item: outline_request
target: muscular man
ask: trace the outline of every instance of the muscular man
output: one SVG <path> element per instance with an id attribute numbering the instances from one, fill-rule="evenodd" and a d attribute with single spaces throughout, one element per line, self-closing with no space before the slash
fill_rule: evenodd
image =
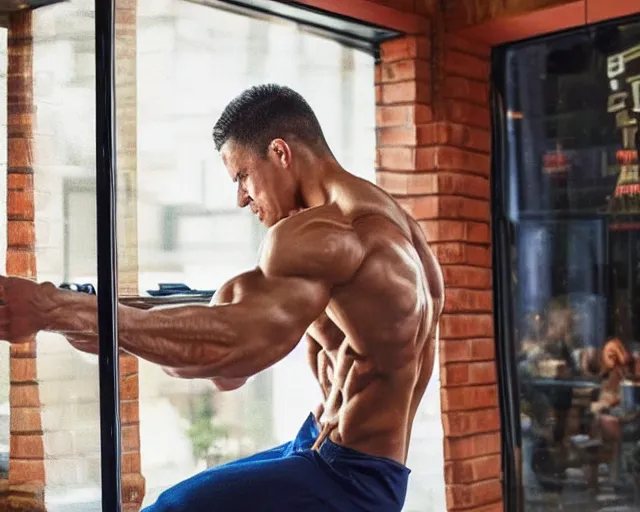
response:
<path id="1" fill-rule="evenodd" d="M 190 306 L 145 310 L 119 306 L 121 349 L 157 364 L 176 377 L 211 379 L 222 391 L 239 387 L 250 377 L 280 361 L 304 338 L 308 346 L 309 362 L 324 396 L 323 403 L 310 415 L 294 441 L 255 456 L 205 471 L 164 492 L 148 512 L 183 511 L 187 512 L 400 511 L 405 499 L 409 471 L 405 466 L 413 419 L 431 375 L 444 291 L 441 270 L 418 225 L 385 191 L 345 171 L 332 155 L 313 110 L 299 94 L 285 87 L 266 85 L 248 89 L 229 104 L 214 127 L 213 138 L 231 178 L 237 185 L 239 207 L 249 207 L 269 229 L 261 251 L 259 266 L 222 285 L 209 306 Z M 3 278 L 4 298 L 0 322 L 0 336 L 16 344 L 41 330 L 62 333 L 78 349 L 96 353 L 96 301 L 90 296 L 14 278 Z"/>

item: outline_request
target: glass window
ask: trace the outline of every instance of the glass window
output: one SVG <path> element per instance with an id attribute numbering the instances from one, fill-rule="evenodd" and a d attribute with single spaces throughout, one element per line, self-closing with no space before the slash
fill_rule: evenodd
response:
<path id="1" fill-rule="evenodd" d="M 505 120 L 502 138 L 507 154 L 500 171 L 502 183 L 506 183 L 506 213 L 510 227 L 514 328 L 513 335 L 517 349 L 523 455 L 522 473 L 526 511 L 548 510 L 572 504 L 586 511 L 637 509 L 640 505 L 640 318 L 640 184 L 638 172 L 640 101 L 640 21 L 610 24 L 514 45 L 503 52 Z"/>
<path id="2" fill-rule="evenodd" d="M 33 154 L 35 202 L 36 266 L 38 281 L 89 283 L 96 284 L 95 133 L 95 84 L 94 9 L 92 0 L 74 0 L 38 9 L 32 12 L 33 52 Z M 60 335 L 41 331 L 37 337 L 37 372 L 40 408 L 34 412 L 40 415 L 43 433 L 46 509 L 53 511 L 74 510 L 101 511 L 99 384 L 97 357 L 76 350 Z"/>
<path id="3" fill-rule="evenodd" d="M 163 283 L 183 283 L 195 289 L 215 290 L 228 279 L 255 266 L 264 229 L 250 212 L 237 208 L 235 187 L 212 143 L 212 127 L 228 102 L 251 85 L 273 82 L 289 86 L 302 94 L 316 111 L 332 149 L 344 168 L 369 180 L 375 180 L 375 102 L 374 57 L 311 33 L 301 26 L 271 17 L 249 15 L 182 0 L 161 1 L 139 1 L 137 33 L 137 153 L 139 286 L 141 295 Z M 321 396 L 307 364 L 306 348 L 303 344 L 275 367 L 258 375 L 237 392 L 217 393 L 209 382 L 179 380 L 165 375 L 159 367 L 140 362 L 140 403 L 142 468 L 147 488 L 144 505 L 154 502 L 161 491 L 202 469 L 248 455 L 292 439 Z"/>

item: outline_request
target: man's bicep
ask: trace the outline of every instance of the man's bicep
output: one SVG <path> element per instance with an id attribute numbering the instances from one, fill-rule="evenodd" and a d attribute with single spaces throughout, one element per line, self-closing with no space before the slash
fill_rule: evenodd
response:
<path id="1" fill-rule="evenodd" d="M 325 309 L 329 301 L 329 289 L 323 282 L 297 277 L 266 277 L 259 268 L 233 279 L 218 292 L 211 307 L 213 312 L 219 308 L 224 308 L 230 325 L 237 329 L 235 336 L 237 344 L 227 348 L 221 360 L 208 364 L 171 369 L 167 372 L 177 377 L 190 378 L 217 378 L 233 379 L 249 377 L 271 366 L 289 354 L 302 339 L 307 328 Z M 224 303 L 216 303 L 221 299 Z"/>

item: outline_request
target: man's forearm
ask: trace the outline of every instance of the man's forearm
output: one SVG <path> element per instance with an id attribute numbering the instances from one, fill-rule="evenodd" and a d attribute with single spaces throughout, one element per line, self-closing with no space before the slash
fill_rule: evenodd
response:
<path id="1" fill-rule="evenodd" d="M 131 307 L 120 305 L 118 310 L 119 330 L 119 341 L 121 348 L 130 353 L 161 365 L 176 368 L 205 364 L 214 365 L 223 360 L 233 342 L 233 327 L 219 315 L 203 315 L 202 308 L 208 307 L 199 305 L 141 310 Z M 45 330 L 59 333 L 67 337 L 76 348 L 93 353 L 97 352 L 97 300 L 94 296 L 58 289 L 52 296 L 51 307 L 45 314 Z"/>

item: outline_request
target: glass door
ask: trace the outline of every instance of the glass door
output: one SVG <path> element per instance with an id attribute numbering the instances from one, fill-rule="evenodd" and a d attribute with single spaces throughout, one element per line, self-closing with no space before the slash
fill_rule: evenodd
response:
<path id="1" fill-rule="evenodd" d="M 640 505 L 640 248 L 640 184 L 638 158 L 640 147 L 640 19 L 628 19 L 500 48 L 494 56 L 495 102 L 494 217 L 497 327 L 503 373 L 501 381 L 508 457 L 505 465 L 512 480 L 509 492 L 522 497 L 518 506 L 527 512 L 554 510 L 637 510 Z"/>

